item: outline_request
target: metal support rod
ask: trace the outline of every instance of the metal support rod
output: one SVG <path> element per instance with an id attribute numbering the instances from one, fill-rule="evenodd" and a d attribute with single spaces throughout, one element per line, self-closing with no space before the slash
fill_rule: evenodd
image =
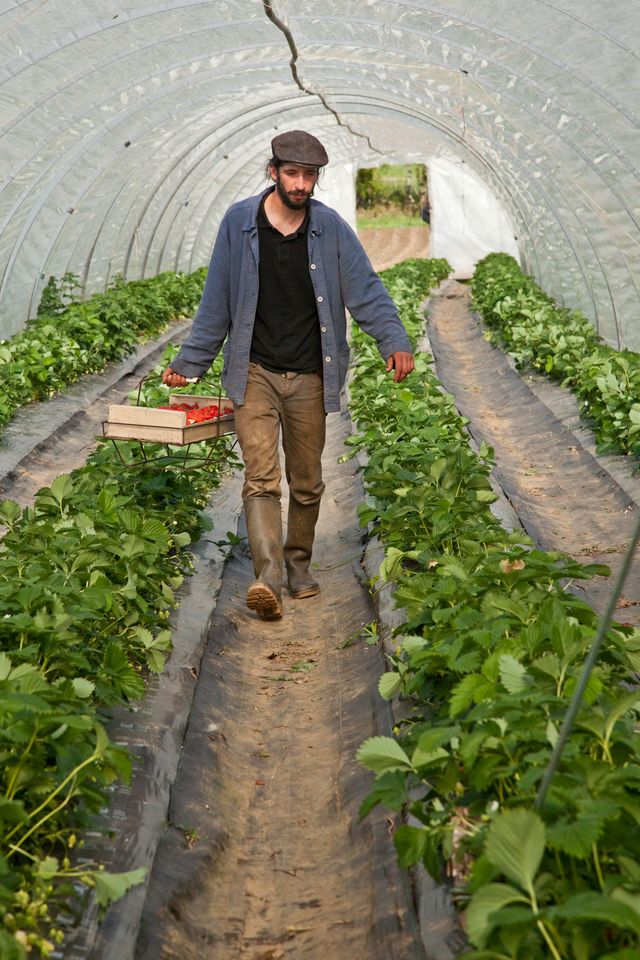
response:
<path id="1" fill-rule="evenodd" d="M 632 536 L 619 571 L 614 582 L 607 607 L 600 620 L 598 630 L 584 663 L 581 675 L 564 718 L 557 742 L 542 780 L 534 804 L 534 809 L 540 809 L 543 805 L 552 779 L 560 762 L 562 754 L 581 705 L 585 689 L 597 659 L 600 648 L 611 623 L 617 603 L 633 560 L 633 554 L 640 538 L 640 510 L 639 510 Z"/>

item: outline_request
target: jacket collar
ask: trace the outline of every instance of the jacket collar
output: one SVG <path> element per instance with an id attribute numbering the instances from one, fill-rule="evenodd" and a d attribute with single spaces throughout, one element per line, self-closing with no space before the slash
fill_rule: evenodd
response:
<path id="1" fill-rule="evenodd" d="M 260 193 L 248 198 L 247 203 L 247 215 L 244 223 L 242 227 L 243 231 L 253 231 L 257 230 L 257 217 L 262 199 L 275 188 L 270 186 Z M 320 235 L 322 231 L 317 212 L 318 212 L 319 202 L 312 198 L 309 203 L 309 220 L 308 231 L 313 235 Z"/>

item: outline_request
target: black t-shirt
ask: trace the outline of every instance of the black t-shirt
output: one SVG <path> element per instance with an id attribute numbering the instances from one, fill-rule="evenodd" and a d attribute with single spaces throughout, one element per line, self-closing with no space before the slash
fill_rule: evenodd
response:
<path id="1" fill-rule="evenodd" d="M 259 290 L 250 356 L 251 360 L 274 372 L 310 372 L 322 369 L 322 357 L 318 317 L 315 296 L 310 276 L 307 244 L 308 210 L 303 222 L 296 232 L 286 237 L 271 225 L 265 213 L 263 199 L 257 217 L 260 256 L 259 261 Z"/>

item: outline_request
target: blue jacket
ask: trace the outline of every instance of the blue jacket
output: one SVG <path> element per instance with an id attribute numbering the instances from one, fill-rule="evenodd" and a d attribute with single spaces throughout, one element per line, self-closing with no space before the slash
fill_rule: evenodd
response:
<path id="1" fill-rule="evenodd" d="M 339 395 L 345 380 L 350 353 L 347 338 L 345 307 L 359 325 L 376 340 L 381 355 L 385 360 L 396 351 L 411 351 L 410 342 L 393 303 L 380 279 L 374 271 L 356 235 L 336 211 L 312 198 L 307 235 L 310 272 L 318 310 L 323 360 L 324 401 L 326 413 L 340 410 Z M 250 197 L 231 206 L 222 220 L 214 246 L 203 294 L 191 332 L 171 366 L 174 371 L 186 377 L 203 376 L 224 343 L 222 383 L 230 399 L 237 405 L 244 400 L 258 292 L 259 241 L 256 221 L 262 194 Z"/>

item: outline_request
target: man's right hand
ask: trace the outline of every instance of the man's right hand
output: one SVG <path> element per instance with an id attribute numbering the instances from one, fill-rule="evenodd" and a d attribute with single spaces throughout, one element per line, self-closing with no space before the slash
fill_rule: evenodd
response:
<path id="1" fill-rule="evenodd" d="M 162 373 L 162 382 L 167 385 L 174 388 L 187 386 L 189 382 L 185 377 L 173 371 L 171 367 L 169 367 Z"/>

